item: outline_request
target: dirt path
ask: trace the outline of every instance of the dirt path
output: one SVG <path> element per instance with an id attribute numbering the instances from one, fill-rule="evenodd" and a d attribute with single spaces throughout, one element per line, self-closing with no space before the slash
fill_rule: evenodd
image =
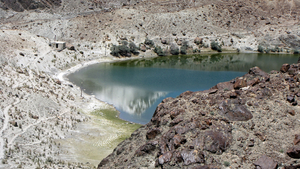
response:
<path id="1" fill-rule="evenodd" d="M 5 118 L 4 119 L 4 123 L 2 129 L 0 131 L 0 137 L 1 135 L 0 139 L 1 137 L 0 142 L 0 159 L 3 159 L 4 157 L 4 131 L 7 129 L 9 120 L 8 110 L 14 105 L 18 104 L 20 101 L 18 98 L 17 101 L 11 105 L 7 106 L 4 110 L 2 114 L 3 114 Z"/>

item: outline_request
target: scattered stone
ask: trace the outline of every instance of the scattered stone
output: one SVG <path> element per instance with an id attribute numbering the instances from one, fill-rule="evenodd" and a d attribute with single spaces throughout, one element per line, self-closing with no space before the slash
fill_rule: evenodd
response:
<path id="1" fill-rule="evenodd" d="M 233 87 L 235 88 L 233 89 L 239 89 L 247 86 L 247 82 L 243 79 L 237 79 L 236 82 L 235 82 Z"/>
<path id="2" fill-rule="evenodd" d="M 293 146 L 289 148 L 286 153 L 288 153 L 286 154 L 292 158 L 298 158 L 296 159 L 300 158 L 300 146 Z"/>
<path id="3" fill-rule="evenodd" d="M 257 169 L 276 169 L 278 165 L 277 162 L 276 162 L 271 158 L 265 155 L 262 155 L 258 160 L 254 162 L 254 166 L 255 165 Z"/>
<path id="4" fill-rule="evenodd" d="M 288 113 L 293 116 L 295 116 L 295 114 L 296 114 L 294 110 L 289 110 Z"/>
<path id="5" fill-rule="evenodd" d="M 158 158 L 159 164 L 162 165 L 165 163 L 170 162 L 172 157 L 172 153 L 169 151 L 165 153 Z"/>
<path id="6" fill-rule="evenodd" d="M 289 70 L 290 66 L 289 64 L 283 64 L 281 68 L 280 69 L 281 72 L 284 73 L 285 73 Z"/>
<path id="7" fill-rule="evenodd" d="M 295 145 L 300 144 L 300 134 L 296 134 L 293 142 L 294 144 Z"/>
<path id="8" fill-rule="evenodd" d="M 160 129 L 156 128 L 152 129 L 151 129 L 147 131 L 146 138 L 149 140 L 154 139 L 157 135 L 161 133 Z"/>
<path id="9" fill-rule="evenodd" d="M 205 160 L 203 152 L 200 152 L 196 150 L 187 151 L 189 150 L 183 150 L 182 152 L 181 150 L 181 155 L 184 162 L 184 165 L 188 165 L 196 163 L 204 163 L 205 161 Z"/>
<path id="10" fill-rule="evenodd" d="M 233 84 L 230 82 L 221 82 L 223 83 L 219 83 L 214 87 L 210 89 L 218 89 L 220 91 L 230 91 L 234 89 Z"/>
<path id="11" fill-rule="evenodd" d="M 61 85 L 61 81 L 60 80 L 56 80 L 56 84 Z"/>
<path id="12" fill-rule="evenodd" d="M 194 43 L 198 45 L 203 43 L 203 39 L 198 37 L 197 37 L 194 39 Z"/>
<path id="13" fill-rule="evenodd" d="M 229 100 L 224 100 L 219 106 L 221 116 L 222 115 L 228 118 L 229 120 L 234 121 L 247 121 L 251 119 L 253 117 L 250 111 L 243 105 L 238 104 L 233 101 Z"/>
<path id="14" fill-rule="evenodd" d="M 253 134 L 256 136 L 262 141 L 265 141 L 266 139 L 266 138 L 261 132 L 257 131 Z"/>
<path id="15" fill-rule="evenodd" d="M 287 95 L 287 101 L 291 103 L 295 101 L 294 96 L 289 95 L 288 97 Z"/>

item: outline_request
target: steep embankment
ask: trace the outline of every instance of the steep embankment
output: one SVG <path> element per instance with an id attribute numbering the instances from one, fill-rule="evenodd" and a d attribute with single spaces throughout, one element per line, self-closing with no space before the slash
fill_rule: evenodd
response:
<path id="1" fill-rule="evenodd" d="M 123 167 L 138 168 L 144 167 L 151 168 L 157 167 L 162 168 L 221 168 L 231 166 L 231 168 L 246 168 L 250 169 L 256 166 L 266 169 L 274 169 L 278 166 L 295 166 L 289 168 L 296 168 L 300 166 L 299 154 L 300 150 L 299 139 L 300 124 L 299 103 L 300 92 L 299 88 L 300 74 L 300 63 L 291 65 L 282 65 L 281 72 L 273 71 L 269 75 L 256 67 L 250 69 L 248 74 L 227 82 L 220 83 L 206 91 L 192 92 L 186 91 L 176 98 L 167 98 L 159 104 L 150 122 L 133 133 L 130 138 L 124 141 L 116 147 L 113 153 L 99 163 L 98 168 L 119 168 Z"/>

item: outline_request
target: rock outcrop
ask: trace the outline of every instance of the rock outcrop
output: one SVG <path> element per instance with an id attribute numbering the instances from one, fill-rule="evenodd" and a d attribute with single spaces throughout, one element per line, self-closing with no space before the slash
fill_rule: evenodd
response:
<path id="1" fill-rule="evenodd" d="M 228 82 L 224 82 L 220 83 L 208 90 L 195 92 L 188 91 L 175 98 L 166 98 L 158 105 L 150 122 L 137 130 L 127 139 L 118 145 L 110 155 L 101 161 L 98 168 L 187 168 L 221 168 L 230 166 L 233 168 L 258 168 L 265 169 L 276 168 L 280 165 L 286 168 L 297 168 L 300 164 L 300 145 L 299 100 L 300 94 L 299 83 L 300 63 L 290 65 L 284 64 L 280 71 L 273 71 L 269 74 L 256 67 L 252 68 L 243 77 L 239 77 Z"/>
<path id="2" fill-rule="evenodd" d="M 46 8 L 48 8 L 56 6 L 60 6 L 60 5 L 62 1 L 60 0 L 2 0 L 0 1 L 4 4 L 1 7 L 4 9 L 11 9 L 18 12 L 22 12 L 25 10 L 29 10 L 41 8 L 41 9 Z"/>

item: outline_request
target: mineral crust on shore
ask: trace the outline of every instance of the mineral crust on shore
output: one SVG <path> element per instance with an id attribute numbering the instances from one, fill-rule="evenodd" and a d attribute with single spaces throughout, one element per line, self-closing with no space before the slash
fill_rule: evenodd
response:
<path id="1" fill-rule="evenodd" d="M 249 168 L 274 169 L 278 167 L 285 168 L 297 168 L 300 164 L 300 143 L 299 139 L 300 125 L 299 103 L 300 91 L 299 87 L 300 77 L 300 63 L 290 65 L 284 64 L 280 71 L 273 71 L 269 74 L 257 67 L 251 68 L 247 74 L 227 82 L 220 83 L 208 90 L 195 92 L 187 91 L 175 98 L 166 98 L 158 105 L 150 122 L 137 130 L 127 139 L 118 145 L 111 154 L 100 162 L 97 168 L 179 168 L 210 169 L 231 167 L 232 168 Z"/>

